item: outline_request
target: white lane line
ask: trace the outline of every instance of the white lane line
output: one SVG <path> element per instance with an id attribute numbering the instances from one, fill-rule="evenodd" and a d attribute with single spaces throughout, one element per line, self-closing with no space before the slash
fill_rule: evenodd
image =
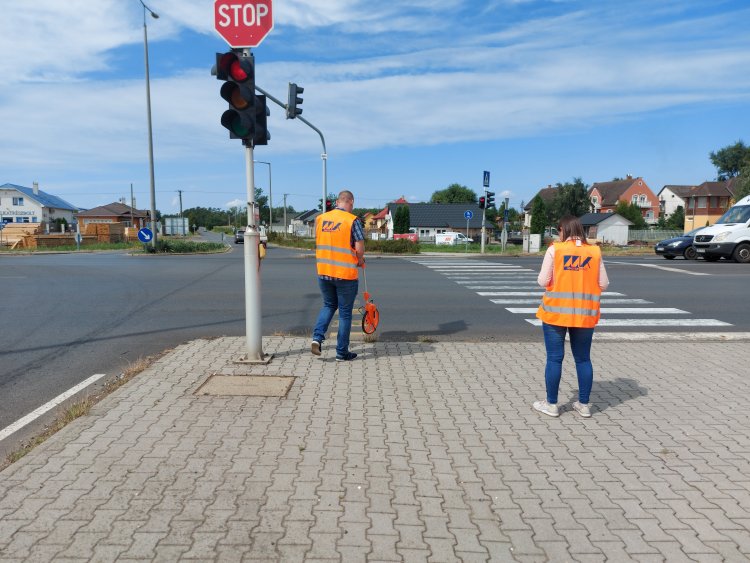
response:
<path id="1" fill-rule="evenodd" d="M 95 374 L 77 385 L 66 391 L 12 424 L 0 431 L 0 442 L 19 430 L 50 410 L 57 406 L 86 387 L 94 383 L 107 374 Z"/>
<path id="2" fill-rule="evenodd" d="M 714 319 L 600 319 L 597 327 L 619 327 L 642 326 L 684 326 L 688 327 L 703 326 L 733 326 L 732 324 Z M 541 320 L 537 319 L 524 319 L 529 323 L 536 326 L 541 326 Z"/>
<path id="3" fill-rule="evenodd" d="M 492 290 L 515 289 L 533 289 L 535 286 L 523 281 L 515 282 L 509 281 L 504 283 L 512 285 L 496 285 L 498 284 L 491 285 L 469 286 L 463 286 L 467 289 L 474 290 Z"/>
<path id="4" fill-rule="evenodd" d="M 491 302 L 497 304 L 540 304 L 542 299 L 490 299 Z M 603 305 L 606 304 L 651 304 L 651 301 L 640 299 L 603 299 L 599 302 Z"/>
<path id="5" fill-rule="evenodd" d="M 646 308 L 620 307 L 616 308 L 602 307 L 600 312 L 603 314 L 691 314 L 687 311 L 674 308 Z M 537 308 L 506 308 L 509 312 L 519 314 L 533 314 L 537 312 Z"/>
<path id="6" fill-rule="evenodd" d="M 539 291 L 529 292 L 477 292 L 478 295 L 483 296 L 501 297 L 504 296 L 527 296 L 538 295 L 540 296 L 544 294 L 544 290 L 540 289 Z M 615 292 L 604 292 L 600 295 L 611 297 L 624 297 L 624 294 L 619 293 Z"/>
<path id="7" fill-rule="evenodd" d="M 750 340 L 750 333 L 746 332 L 638 332 L 634 333 L 624 332 L 595 332 L 594 337 L 595 340 L 606 340 L 613 341 L 617 340 L 634 341 L 685 341 L 694 342 L 717 341 L 745 341 Z"/>
<path id="8" fill-rule="evenodd" d="M 635 263 L 612 261 L 607 260 L 605 264 L 613 264 L 633 266 L 639 266 L 649 268 L 660 269 L 660 270 L 698 276 L 709 276 L 714 274 L 699 272 L 694 272 L 678 268 L 670 267 L 660 266 L 653 264 L 639 263 Z"/>

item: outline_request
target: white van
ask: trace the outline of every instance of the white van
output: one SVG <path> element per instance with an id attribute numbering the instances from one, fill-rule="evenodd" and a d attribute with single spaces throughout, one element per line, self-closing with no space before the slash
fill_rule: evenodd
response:
<path id="1" fill-rule="evenodd" d="M 741 263 L 750 263 L 750 196 L 745 196 L 732 207 L 714 224 L 703 229 L 695 236 L 693 244 L 698 256 L 708 261 L 716 261 L 723 257 Z"/>
<path id="2" fill-rule="evenodd" d="M 468 243 L 472 243 L 474 239 L 468 238 L 463 234 L 456 232 L 443 232 L 445 233 L 435 234 L 435 245 L 455 245 Z"/>

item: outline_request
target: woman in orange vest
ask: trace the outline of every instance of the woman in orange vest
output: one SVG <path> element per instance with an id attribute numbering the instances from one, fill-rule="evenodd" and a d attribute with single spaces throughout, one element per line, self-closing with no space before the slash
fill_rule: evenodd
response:
<path id="1" fill-rule="evenodd" d="M 573 403 L 573 408 L 583 417 L 591 417 L 589 401 L 593 380 L 593 369 L 590 357 L 590 351 L 594 330 L 600 318 L 600 293 L 608 287 L 609 283 L 599 247 L 587 243 L 583 227 L 578 218 L 568 215 L 561 219 L 558 226 L 561 241 L 551 244 L 545 255 L 538 282 L 546 291 L 536 315 L 542 322 L 547 357 L 545 371 L 546 399 L 532 403 L 534 409 L 547 415 L 555 417 L 559 416 L 558 393 L 562 372 L 565 336 L 569 334 L 571 349 L 575 360 L 579 389 L 579 400 Z"/>

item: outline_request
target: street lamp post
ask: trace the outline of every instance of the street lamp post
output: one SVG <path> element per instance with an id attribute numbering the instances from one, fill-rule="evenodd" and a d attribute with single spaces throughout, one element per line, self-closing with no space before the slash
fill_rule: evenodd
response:
<path id="1" fill-rule="evenodd" d="M 155 190 L 154 169 L 152 130 L 150 87 L 148 44 L 147 36 L 146 11 L 156 20 L 159 16 L 146 5 L 143 0 L 139 0 L 143 7 L 144 50 L 146 86 L 147 115 L 148 129 L 149 166 L 150 180 L 150 197 L 151 229 L 153 234 L 152 243 L 152 248 L 156 248 L 157 235 L 156 222 Z"/>
<path id="2" fill-rule="evenodd" d="M 268 165 L 269 169 L 269 228 L 268 230 L 270 234 L 272 227 L 272 220 L 273 216 L 272 207 L 272 183 L 271 164 L 270 162 L 260 161 L 255 160 L 252 162 L 264 164 Z"/>

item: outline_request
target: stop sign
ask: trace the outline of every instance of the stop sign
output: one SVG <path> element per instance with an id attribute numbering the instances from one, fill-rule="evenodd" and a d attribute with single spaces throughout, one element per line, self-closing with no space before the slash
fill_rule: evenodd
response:
<path id="1" fill-rule="evenodd" d="M 215 29 L 232 48 L 257 47 L 273 27 L 272 0 L 215 0 L 214 4 L 215 12 Z"/>

